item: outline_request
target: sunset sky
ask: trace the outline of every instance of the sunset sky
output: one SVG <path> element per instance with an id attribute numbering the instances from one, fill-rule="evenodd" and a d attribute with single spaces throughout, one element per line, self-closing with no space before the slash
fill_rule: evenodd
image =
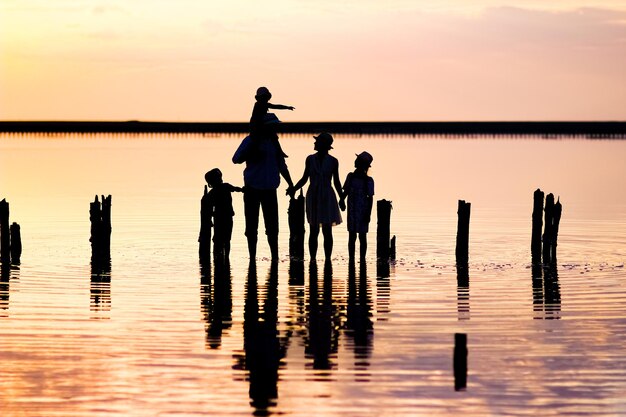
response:
<path id="1" fill-rule="evenodd" d="M 626 120 L 626 0 L 476 0 L 392 0 L 268 0 L 264 1 L 138 0 L 0 0 L 0 120 L 101 120 L 244 121 L 249 118 L 256 88 L 265 84 L 274 94 L 273 102 L 296 106 L 296 111 L 279 114 L 284 121 L 506 120 Z"/>

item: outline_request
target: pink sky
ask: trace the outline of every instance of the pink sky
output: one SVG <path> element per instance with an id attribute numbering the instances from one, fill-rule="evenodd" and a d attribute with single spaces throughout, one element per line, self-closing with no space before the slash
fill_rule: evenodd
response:
<path id="1" fill-rule="evenodd" d="M 0 6 L 0 120 L 102 120 L 247 121 L 257 86 L 265 85 L 274 93 L 274 102 L 296 106 L 296 111 L 280 114 L 284 121 L 383 120 L 626 120 L 626 3 L 622 0 L 587 1 L 571 0 L 539 1 L 447 0 L 434 3 L 422 0 L 381 2 L 372 0 L 348 1 L 313 0 L 252 2 L 240 0 L 225 2 L 181 0 L 90 1 L 84 0 L 3 0 Z"/>

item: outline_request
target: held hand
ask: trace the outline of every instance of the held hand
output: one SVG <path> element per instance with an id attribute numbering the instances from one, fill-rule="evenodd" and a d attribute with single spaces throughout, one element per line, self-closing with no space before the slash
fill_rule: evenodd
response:
<path id="1" fill-rule="evenodd" d="M 345 201 L 342 197 L 342 200 L 341 198 L 339 202 L 339 206 L 341 210 L 341 211 L 345 211 L 346 210 L 346 206 Z"/>
<path id="2" fill-rule="evenodd" d="M 289 186 L 286 191 L 286 196 L 287 194 L 290 198 L 294 198 L 295 192 L 295 190 L 293 186 Z"/>

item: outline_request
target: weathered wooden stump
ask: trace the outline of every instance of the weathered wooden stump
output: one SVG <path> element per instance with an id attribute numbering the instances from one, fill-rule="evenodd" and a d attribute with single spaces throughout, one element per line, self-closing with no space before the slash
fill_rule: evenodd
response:
<path id="1" fill-rule="evenodd" d="M 467 360 L 468 356 L 467 341 L 467 335 L 463 333 L 455 333 L 455 342 L 453 359 L 454 377 L 454 383 L 455 391 L 464 391 L 467 386 L 467 373 L 468 369 Z"/>
<path id="2" fill-rule="evenodd" d="M 199 238 L 199 258 L 210 264 L 211 241 L 212 227 L 212 214 L 208 196 L 208 189 L 206 185 L 204 187 L 204 194 L 201 200 L 200 218 L 201 222 Z"/>
<path id="3" fill-rule="evenodd" d="M 3 265 L 8 265 L 10 262 L 11 253 L 10 255 L 10 239 L 9 216 L 9 204 L 4 198 L 0 203 L 0 260 Z"/>
<path id="4" fill-rule="evenodd" d="M 552 260 L 552 253 L 551 248 L 554 237 L 554 209 L 555 211 L 554 195 L 551 193 L 546 196 L 545 203 L 544 213 L 545 217 L 544 223 L 543 246 L 543 260 L 544 264 L 549 264 Z"/>
<path id="5" fill-rule="evenodd" d="M 379 262 L 388 262 L 390 258 L 390 221 L 392 206 L 391 201 L 385 200 L 377 200 L 377 258 Z"/>
<path id="6" fill-rule="evenodd" d="M 553 219 L 552 239 L 551 244 L 551 254 L 550 258 L 552 263 L 557 263 L 557 245 L 560 222 L 561 217 L 562 213 L 562 204 L 558 198 L 554 208 Z"/>
<path id="7" fill-rule="evenodd" d="M 544 194 L 539 188 L 534 192 L 533 199 L 532 226 L 531 249 L 532 259 L 533 263 L 540 263 L 541 259 L 543 216 Z"/>
<path id="8" fill-rule="evenodd" d="M 556 251 L 557 245 L 560 221 L 562 213 L 562 205 L 559 199 L 555 204 L 552 192 L 545 197 L 545 209 L 543 198 L 544 193 L 539 189 L 534 192 L 533 201 L 532 228 L 531 250 L 532 264 L 542 264 L 547 265 L 552 263 L 556 263 L 557 257 Z M 542 222 L 542 210 L 544 219 Z M 543 225 L 543 236 L 541 235 L 542 229 Z"/>
<path id="9" fill-rule="evenodd" d="M 110 195 L 106 197 L 102 194 L 102 203 L 98 200 L 98 196 L 96 195 L 94 202 L 90 203 L 90 211 L 91 235 L 90 239 L 92 250 L 92 263 L 105 263 L 110 260 L 110 238 L 112 230 L 111 223 L 111 203 L 112 199 Z"/>
<path id="10" fill-rule="evenodd" d="M 468 263 L 469 258 L 468 254 L 469 248 L 469 228 L 471 207 L 471 203 L 462 200 L 458 200 L 458 221 L 456 243 L 456 248 L 455 252 L 456 256 L 456 261 L 458 265 L 464 265 Z"/>
<path id="11" fill-rule="evenodd" d="M 290 235 L 289 244 L 289 250 L 290 258 L 295 259 L 304 259 L 304 246 L 305 224 L 305 198 L 301 191 L 300 194 L 297 198 L 291 198 L 289 203 L 288 214 Z"/>
<path id="12" fill-rule="evenodd" d="M 20 225 L 14 222 L 10 227 L 10 235 L 11 245 L 10 249 L 11 255 L 11 263 L 14 265 L 19 265 L 21 256 L 22 250 L 21 234 Z"/>

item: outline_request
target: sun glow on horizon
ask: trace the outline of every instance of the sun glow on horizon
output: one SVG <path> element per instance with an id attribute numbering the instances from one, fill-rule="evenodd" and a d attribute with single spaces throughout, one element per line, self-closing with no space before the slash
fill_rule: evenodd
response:
<path id="1" fill-rule="evenodd" d="M 287 118 L 291 121 L 334 120 L 593 120 L 626 119 L 626 84 L 623 76 L 626 65 L 626 6 L 622 1 L 607 0 L 591 5 L 588 1 L 510 2 L 487 0 L 473 2 L 451 1 L 432 3 L 399 0 L 388 4 L 371 1 L 346 3 L 269 1 L 262 4 L 244 2 L 144 1 L 127 2 L 39 1 L 5 1 L 0 7 L 0 97 L 1 120 L 105 120 L 240 121 L 248 119 L 255 89 L 260 85 L 270 86 L 276 102 L 294 105 L 297 110 Z"/>

